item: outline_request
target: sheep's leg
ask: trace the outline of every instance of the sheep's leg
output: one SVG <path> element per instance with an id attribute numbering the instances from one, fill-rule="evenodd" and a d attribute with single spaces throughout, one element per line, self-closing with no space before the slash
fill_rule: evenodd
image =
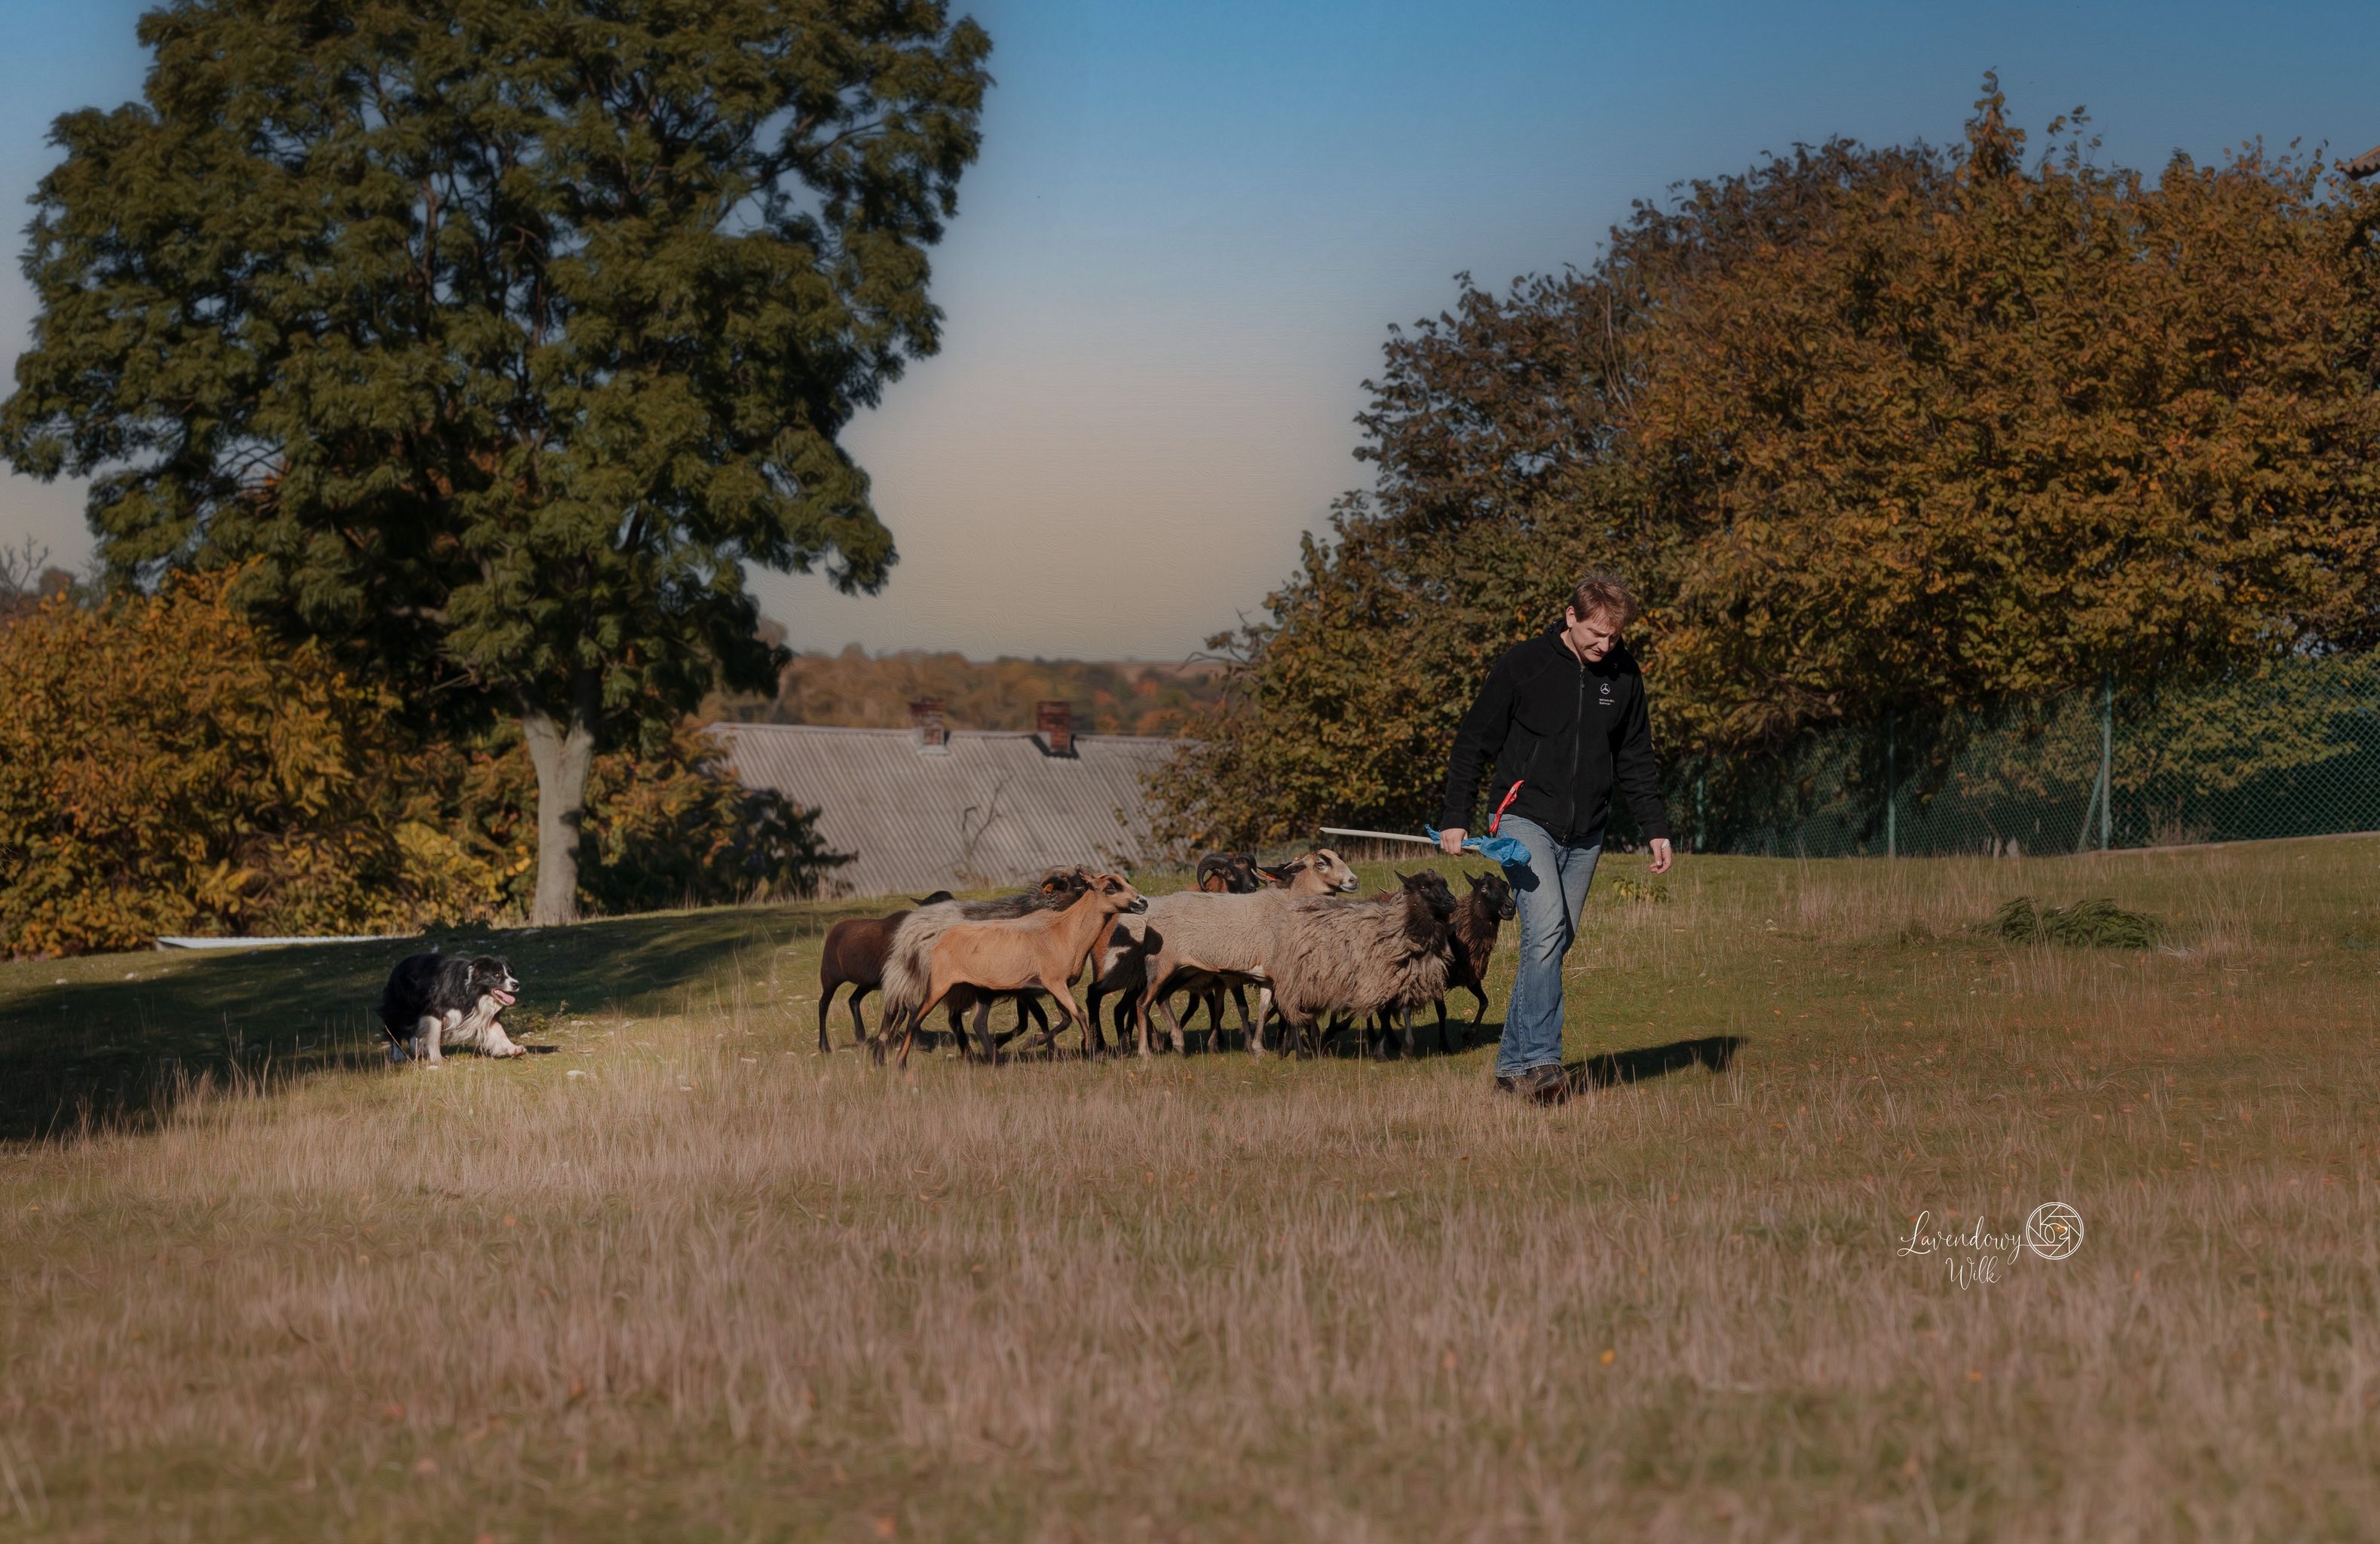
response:
<path id="1" fill-rule="evenodd" d="M 1252 1057 L 1260 1058 L 1264 1055 L 1264 1031 L 1274 1008 L 1274 1001 L 1269 984 L 1259 986 L 1258 1004 L 1256 1021 L 1250 1032 L 1249 1050 Z"/>
<path id="2" fill-rule="evenodd" d="M 1399 1012 L 1401 1034 L 1403 1058 L 1410 1059 L 1415 1055 L 1415 1050 L 1413 1025 L 1414 1009 L 1410 1004 L 1401 1005 Z"/>
<path id="3" fill-rule="evenodd" d="M 1172 989 L 1157 993 L 1153 1000 L 1156 1012 L 1163 1015 L 1171 1030 L 1172 1047 L 1177 1054 L 1183 1052 L 1184 1030 L 1172 1004 Z M 1148 1028 L 1153 1020 L 1147 1004 L 1142 1008 L 1141 1040 L 1143 1055 L 1151 1054 L 1148 1049 Z"/>
<path id="4" fill-rule="evenodd" d="M 995 1066 L 1000 1064 L 999 1046 L 992 1037 L 990 1027 L 992 1001 L 990 994 L 978 995 L 975 1007 L 974 1021 L 975 1032 L 983 1055 L 988 1063 Z"/>
<path id="5" fill-rule="evenodd" d="M 1038 1049 L 1054 1054 L 1057 1029 L 1053 1029 L 1048 1015 L 1041 1006 L 1039 991 L 1027 988 L 1015 994 L 1016 1017 L 1014 1027 L 999 1039 L 1003 1045 L 1027 1033 L 1027 1019 L 1032 1022 L 1035 1038 L 1024 1050 L 1029 1051 Z"/>
<path id="6" fill-rule="evenodd" d="M 818 1048 L 820 1054 L 831 1054 L 831 1048 L 828 1036 L 828 1015 L 830 1006 L 843 983 L 835 982 L 826 986 L 818 1003 Z M 853 1001 L 856 1013 L 856 996 Z"/>
<path id="7" fill-rule="evenodd" d="M 1012 999 L 1014 1009 L 1014 1020 L 1012 1028 L 997 1037 L 1000 1044 L 1005 1046 L 1028 1033 L 1028 1005 L 1031 1000 L 1030 991 L 1019 991 Z M 1041 1044 L 1046 1047 L 1048 1037 L 1048 1022 L 1044 1017 L 1041 1022 Z M 1028 1051 L 1034 1048 L 1028 1043 L 1023 1050 Z"/>
<path id="8" fill-rule="evenodd" d="M 872 990 L 862 983 L 847 1002 L 855 1027 L 856 1044 L 865 1044 L 868 1039 L 868 1031 L 860 1007 L 861 1001 Z"/>
<path id="9" fill-rule="evenodd" d="M 876 1033 L 868 1043 L 872 1061 L 880 1067 L 891 1054 L 894 1039 L 902 1035 L 909 1023 L 905 1010 L 892 1005 L 881 1018 Z"/>
<path id="10" fill-rule="evenodd" d="M 1436 1002 L 1438 1030 L 1442 1053 L 1450 1054 L 1458 1049 L 1450 1031 L 1445 999 L 1442 995 Z M 1466 1031 L 1462 1038 L 1463 1042 L 1460 1049 L 1468 1050 L 1469 1039 Z"/>
<path id="11" fill-rule="evenodd" d="M 1066 1031 L 1066 1027 L 1081 1016 L 1081 1012 L 1074 1006 L 1074 992 L 1069 992 L 1063 980 L 1049 980 L 1042 977 L 1042 989 L 1057 1001 L 1057 1030 L 1052 1030 L 1052 1039 Z"/>
<path id="12" fill-rule="evenodd" d="M 934 1007 L 940 1004 L 950 992 L 947 987 L 932 992 L 909 1015 L 897 1064 L 905 1072 L 908 1055 L 920 1026 Z"/>
<path id="13" fill-rule="evenodd" d="M 1050 988 L 1045 980 L 1044 987 L 1050 991 L 1059 1006 L 1059 1017 L 1053 1027 L 1045 1024 L 1046 1039 L 1054 1058 L 1057 1038 L 1079 1021 L 1074 1001 L 1062 983 L 1059 987 Z M 1082 1020 L 1087 1048 L 1095 1024 L 1094 1020 Z"/>
<path id="14" fill-rule="evenodd" d="M 1164 1007 L 1161 990 L 1172 973 L 1169 960 L 1161 955 L 1148 967 L 1135 1009 L 1136 1054 L 1145 1059 L 1150 1056 L 1149 1029 L 1152 1018 L 1151 1005 L 1154 999 L 1158 1007 Z"/>
<path id="15" fill-rule="evenodd" d="M 1058 1053 L 1057 1040 L 1068 1026 L 1063 1020 L 1053 1023 L 1043 1004 L 1042 993 L 1029 990 L 1019 994 L 1019 1009 L 1018 1030 L 1022 1032 L 1026 1016 L 1029 1014 L 1036 1027 L 1034 1043 L 1054 1059 Z"/>

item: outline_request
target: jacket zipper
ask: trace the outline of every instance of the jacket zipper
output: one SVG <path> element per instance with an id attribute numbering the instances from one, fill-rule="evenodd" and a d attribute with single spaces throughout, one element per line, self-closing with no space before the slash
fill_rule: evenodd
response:
<path id="1" fill-rule="evenodd" d="M 1585 663 L 1581 662 L 1578 668 L 1577 680 L 1577 696 L 1574 710 L 1573 737 L 1569 775 L 1566 784 L 1571 811 L 1563 840 L 1566 845 L 1575 838 L 1575 826 L 1578 766 L 1583 739 L 1585 690 L 1587 674 Z"/>

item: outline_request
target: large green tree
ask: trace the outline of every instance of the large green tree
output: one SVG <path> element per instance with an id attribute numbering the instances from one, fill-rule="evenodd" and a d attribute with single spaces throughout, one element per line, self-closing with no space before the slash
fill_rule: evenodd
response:
<path id="1" fill-rule="evenodd" d="M 40 185 L 26 265 L 43 307 L 0 422 L 0 449 L 22 471 L 87 476 L 102 554 L 120 576 L 247 564 L 240 595 L 251 609 L 394 679 L 412 702 L 516 713 L 540 780 L 538 921 L 574 915 L 587 774 L 604 738 L 659 736 L 710 686 L 768 687 L 780 657 L 759 640 L 747 566 L 825 573 L 846 590 L 879 587 L 896 553 L 839 432 L 940 335 L 927 264 L 977 148 L 990 40 L 933 0 L 182 0 L 140 20 L 154 60 L 140 103 L 58 119 L 63 161 Z"/>

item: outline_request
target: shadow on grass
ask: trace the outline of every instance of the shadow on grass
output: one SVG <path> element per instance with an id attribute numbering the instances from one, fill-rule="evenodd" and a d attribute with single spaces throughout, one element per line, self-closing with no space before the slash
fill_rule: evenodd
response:
<path id="1" fill-rule="evenodd" d="M 1736 1035 L 1718 1035 L 1597 1055 L 1563 1067 L 1570 1088 L 1575 1092 L 1644 1081 L 1698 1065 L 1715 1074 L 1726 1070 L 1744 1039 Z"/>
<path id="2" fill-rule="evenodd" d="M 659 1013 L 732 1003 L 741 979 L 768 979 L 777 947 L 820 932 L 841 908 L 791 906 L 724 909 L 593 921 L 566 928 L 442 932 L 386 942 L 224 952 L 164 952 L 0 966 L 0 1145 L 59 1139 L 81 1130 L 152 1126 L 192 1088 L 208 1085 L 278 1089 L 326 1075 L 366 1076 L 390 1069 L 375 1005 L 395 962 L 437 944 L 447 952 L 504 954 L 526 988 L 507 1024 L 534 1035 L 567 1012 Z"/>

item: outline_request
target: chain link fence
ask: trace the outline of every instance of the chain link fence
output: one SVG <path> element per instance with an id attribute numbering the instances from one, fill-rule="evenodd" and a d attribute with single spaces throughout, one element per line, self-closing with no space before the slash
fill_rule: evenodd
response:
<path id="1" fill-rule="evenodd" d="M 2182 688 L 2114 682 L 2018 709 L 1815 734 L 1775 753 L 1674 767 L 1667 795 L 1673 825 L 1691 850 L 1806 857 L 2043 854 L 2380 830 L 2380 654 L 2285 661 L 2236 679 Z"/>

